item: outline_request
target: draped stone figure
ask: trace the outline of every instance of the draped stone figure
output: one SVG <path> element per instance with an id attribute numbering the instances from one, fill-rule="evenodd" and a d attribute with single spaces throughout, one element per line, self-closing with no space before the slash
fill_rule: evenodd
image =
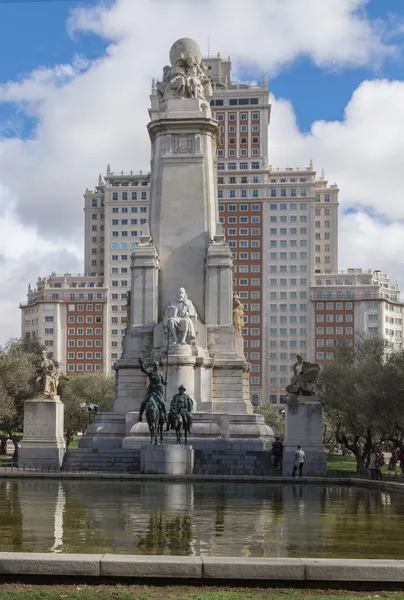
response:
<path id="1" fill-rule="evenodd" d="M 286 391 L 292 398 L 296 396 L 316 396 L 317 384 L 321 369 L 320 365 L 304 361 L 301 355 L 296 355 L 296 361 L 293 367 L 293 376 L 290 384 L 286 387 Z"/>
<path id="2" fill-rule="evenodd" d="M 51 398 L 57 395 L 60 373 L 59 375 L 59 370 L 54 361 L 48 358 L 46 351 L 43 351 L 41 361 L 37 368 L 36 389 L 37 394 L 43 394 Z"/>
<path id="3" fill-rule="evenodd" d="M 169 334 L 171 335 L 173 340 L 172 345 L 183 345 L 194 339 L 196 335 L 194 321 L 197 317 L 197 313 L 192 301 L 188 299 L 185 289 L 180 287 L 177 294 L 177 299 L 170 303 L 165 310 L 163 318 L 164 327 L 168 329 Z"/>
<path id="4" fill-rule="evenodd" d="M 156 84 L 158 95 L 161 102 L 171 99 L 196 98 L 201 100 L 209 104 L 213 94 L 211 77 L 206 74 L 207 66 L 202 60 L 201 50 L 194 41 L 184 37 L 180 42 L 178 46 L 174 45 L 171 50 L 170 54 L 171 66 L 166 65 L 163 70 L 163 80 Z"/>

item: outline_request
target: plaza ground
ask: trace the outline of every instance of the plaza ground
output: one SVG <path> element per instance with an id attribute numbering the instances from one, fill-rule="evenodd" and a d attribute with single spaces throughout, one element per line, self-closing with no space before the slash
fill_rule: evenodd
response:
<path id="1" fill-rule="evenodd" d="M 383 591 L 373 592 L 349 592 L 337 590 L 323 590 L 260 588 L 226 588 L 218 587 L 200 588 L 183 586 L 161 587 L 144 586 L 106 585 L 93 586 L 79 585 L 40 586 L 16 584 L 0 584 L 0 600 L 142 600 L 265 600 L 269 598 L 284 600 L 333 600 L 352 600 L 362 598 L 374 598 L 404 600 L 404 592 Z"/>

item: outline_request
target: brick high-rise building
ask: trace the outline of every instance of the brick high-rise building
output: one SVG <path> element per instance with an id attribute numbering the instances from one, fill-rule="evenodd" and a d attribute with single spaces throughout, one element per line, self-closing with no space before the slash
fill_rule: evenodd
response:
<path id="1" fill-rule="evenodd" d="M 47 278 L 39 278 L 35 288 L 28 287 L 27 301 L 20 304 L 22 322 L 21 327 L 22 334 L 37 338 L 46 348 L 49 356 L 59 362 L 63 373 L 68 374 L 104 372 L 108 369 L 108 357 L 105 352 L 105 335 L 107 296 L 102 277 L 67 273 L 63 275 L 52 274 Z"/>

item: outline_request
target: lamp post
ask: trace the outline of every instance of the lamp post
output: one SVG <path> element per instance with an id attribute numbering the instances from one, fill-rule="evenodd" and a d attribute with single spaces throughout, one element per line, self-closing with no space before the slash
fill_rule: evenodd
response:
<path id="1" fill-rule="evenodd" d="M 99 406 L 97 404 L 91 403 L 82 403 L 81 402 L 80 407 L 82 411 L 87 411 L 88 413 L 88 426 L 90 426 L 91 422 L 91 413 L 99 414 L 98 413 Z"/>

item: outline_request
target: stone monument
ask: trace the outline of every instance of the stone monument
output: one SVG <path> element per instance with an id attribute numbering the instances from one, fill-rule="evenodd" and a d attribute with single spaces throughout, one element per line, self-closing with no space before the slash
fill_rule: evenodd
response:
<path id="1" fill-rule="evenodd" d="M 326 456 L 322 438 L 322 404 L 317 395 L 317 384 L 321 366 L 303 360 L 298 354 L 293 369 L 293 375 L 291 383 L 286 388 L 288 399 L 286 410 L 285 437 L 283 455 L 283 475 L 288 476 L 292 475 L 297 447 L 300 444 L 306 455 L 304 466 L 304 476 L 326 476 Z"/>
<path id="2" fill-rule="evenodd" d="M 66 449 L 64 437 L 64 406 L 57 394 L 59 379 L 59 371 L 54 361 L 49 359 L 44 350 L 41 360 L 38 365 L 37 371 L 35 396 L 24 403 L 24 419 L 23 436 L 19 453 L 19 467 L 41 467 L 57 470 L 61 467 Z"/>
<path id="3" fill-rule="evenodd" d="M 243 307 L 233 294 L 232 254 L 226 241 L 218 214 L 216 152 L 219 124 L 212 117 L 210 106 L 212 87 L 199 46 L 192 39 L 184 38 L 177 41 L 170 50 L 170 66 L 164 67 L 162 81 L 153 86 L 148 129 L 151 141 L 151 184 L 148 226 L 144 227 L 137 246 L 131 257 L 130 317 L 124 340 L 122 358 L 116 362 L 117 392 L 113 413 L 100 415 L 88 433 L 94 439 L 82 439 L 80 447 L 102 446 L 104 441 L 111 446 L 136 449 L 144 445 L 148 436 L 147 424 L 137 422 L 140 404 L 145 392 L 145 377 L 139 365 L 139 358 L 149 367 L 155 360 L 163 365 L 167 374 L 166 398 L 171 399 L 180 385 L 184 386 L 194 401 L 192 444 L 200 458 L 216 439 L 218 451 L 231 453 L 231 440 L 237 440 L 238 453 L 250 451 L 265 452 L 269 449 L 272 432 L 261 415 L 254 414 L 249 395 L 249 365 L 245 359 L 242 333 Z"/>

